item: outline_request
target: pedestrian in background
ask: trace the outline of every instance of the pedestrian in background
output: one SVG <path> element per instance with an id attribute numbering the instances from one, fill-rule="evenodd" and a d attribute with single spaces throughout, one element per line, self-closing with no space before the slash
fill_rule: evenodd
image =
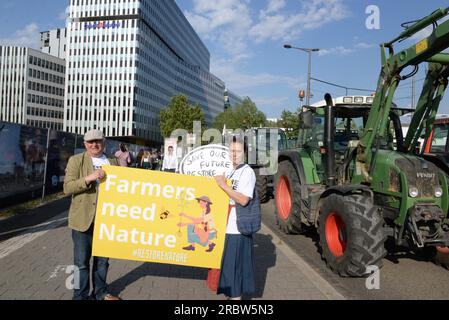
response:
<path id="1" fill-rule="evenodd" d="M 69 213 L 69 228 L 72 229 L 72 237 L 74 245 L 74 264 L 78 268 L 79 276 L 79 282 L 74 291 L 73 300 L 88 300 L 91 298 L 98 300 L 120 300 L 109 293 L 106 281 L 110 259 L 102 257 L 93 257 L 92 272 L 92 293 L 90 296 L 90 262 L 92 255 L 92 247 L 94 223 L 98 192 L 98 186 L 103 178 L 105 178 L 105 172 L 102 168 L 106 165 L 117 165 L 116 159 L 108 159 L 104 153 L 105 143 L 103 132 L 98 130 L 91 130 L 86 133 L 84 137 L 84 143 L 86 152 L 71 157 L 68 162 L 64 184 L 64 194 L 72 196 L 72 200 Z"/>
<path id="2" fill-rule="evenodd" d="M 141 168 L 142 168 L 146 170 L 150 170 L 151 168 L 151 156 L 149 151 L 144 151 L 144 153 L 141 160 L 141 164 L 140 162 Z"/>
<path id="3" fill-rule="evenodd" d="M 141 148 L 139 151 L 139 152 L 136 157 L 136 167 L 142 167 L 142 158 L 144 154 L 144 149 Z"/>
<path id="4" fill-rule="evenodd" d="M 115 153 L 115 157 L 117 158 L 119 166 L 124 167 L 128 167 L 131 163 L 131 158 L 130 153 L 127 149 L 125 144 L 121 143 L 120 146 L 120 150 L 119 150 Z"/>
<path id="5" fill-rule="evenodd" d="M 236 203 L 244 207 L 248 205 L 253 199 L 255 189 L 256 179 L 255 173 L 251 167 L 244 163 L 244 144 L 234 139 L 230 146 L 230 155 L 233 166 L 233 170 L 227 178 L 225 175 L 215 177 L 217 183 L 228 195 L 230 199 L 224 251 L 221 266 L 221 270 L 219 278 L 217 294 L 223 294 L 231 300 L 241 300 L 243 294 L 250 295 L 255 293 L 255 281 L 254 254 L 253 239 L 252 235 L 244 235 L 240 233 L 237 223 L 237 216 Z M 232 180 L 232 186 L 228 186 L 227 179 Z"/>
<path id="6" fill-rule="evenodd" d="M 176 155 L 174 154 L 174 150 L 173 146 L 169 146 L 168 149 L 168 154 L 164 155 L 162 170 L 166 172 L 170 172 L 174 173 L 178 171 L 178 161 Z"/>

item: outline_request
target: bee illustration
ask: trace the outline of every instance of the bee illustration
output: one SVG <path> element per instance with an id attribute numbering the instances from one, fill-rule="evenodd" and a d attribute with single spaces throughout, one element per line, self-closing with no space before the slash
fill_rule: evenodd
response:
<path id="1" fill-rule="evenodd" d="M 167 210 L 166 210 L 162 212 L 161 211 L 160 218 L 162 220 L 164 220 L 168 218 L 170 214 L 171 213 Z"/>

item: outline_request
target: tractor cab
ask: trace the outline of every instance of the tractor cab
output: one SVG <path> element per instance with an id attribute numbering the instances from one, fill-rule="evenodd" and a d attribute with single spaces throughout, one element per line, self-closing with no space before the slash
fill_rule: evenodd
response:
<path id="1" fill-rule="evenodd" d="M 333 137 L 333 150 L 335 157 L 335 163 L 337 171 L 346 172 L 350 164 L 355 160 L 356 150 L 360 142 L 371 108 L 373 101 L 373 97 L 369 96 L 344 96 L 333 99 L 333 118 L 335 131 Z M 307 151 L 311 156 L 316 166 L 318 175 L 323 183 L 325 179 L 325 163 L 324 158 L 327 151 L 325 145 L 325 113 L 326 101 L 323 100 L 303 109 L 300 115 L 300 127 L 298 141 L 298 147 Z M 383 139 L 379 140 L 379 149 L 384 150 L 401 150 L 403 139 L 400 117 L 405 114 L 414 110 L 397 107 L 395 104 L 389 115 L 390 120 L 387 125 L 385 134 Z M 339 181 L 345 177 L 340 176 Z"/>

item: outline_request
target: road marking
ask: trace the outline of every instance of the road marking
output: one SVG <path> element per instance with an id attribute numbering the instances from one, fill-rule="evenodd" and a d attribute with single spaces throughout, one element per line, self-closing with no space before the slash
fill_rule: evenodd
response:
<path id="1" fill-rule="evenodd" d="M 269 229 L 266 225 L 262 223 L 262 227 L 260 233 L 272 236 L 272 242 L 276 248 L 283 252 L 289 259 L 300 271 L 303 274 L 315 285 L 318 290 L 322 293 L 330 300 L 346 300 L 346 298 L 340 293 L 326 280 L 320 275 L 299 256 L 283 241 Z"/>
<path id="2" fill-rule="evenodd" d="M 57 216 L 56 216 L 54 220 L 35 226 L 28 228 L 23 228 L 12 231 L 7 233 L 23 230 L 28 230 L 20 235 L 16 237 L 12 238 L 0 243 L 0 259 L 4 258 L 31 242 L 50 231 L 64 224 L 68 220 L 67 216 L 68 212 L 67 211 Z"/>

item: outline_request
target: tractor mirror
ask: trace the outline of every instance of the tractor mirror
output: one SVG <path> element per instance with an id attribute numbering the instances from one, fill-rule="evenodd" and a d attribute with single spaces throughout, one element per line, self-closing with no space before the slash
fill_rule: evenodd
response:
<path id="1" fill-rule="evenodd" d="M 303 129 L 312 129 L 314 125 L 314 116 L 313 112 L 309 110 L 309 111 L 302 112 L 300 115 L 300 120 L 299 118 L 300 124 L 300 128 Z"/>

